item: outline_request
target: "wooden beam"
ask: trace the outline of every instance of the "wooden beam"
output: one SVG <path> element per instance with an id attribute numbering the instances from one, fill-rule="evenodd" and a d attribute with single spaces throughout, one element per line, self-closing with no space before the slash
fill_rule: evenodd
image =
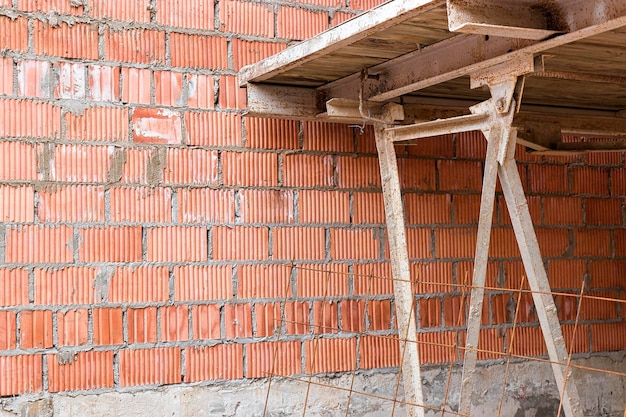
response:
<path id="1" fill-rule="evenodd" d="M 279 53 L 254 64 L 242 68 L 239 74 L 239 82 L 242 87 L 250 82 L 260 82 L 310 61 L 328 54 L 367 37 L 371 34 L 385 29 L 438 7 L 445 5 L 445 0 L 394 0 L 373 9 L 368 12 L 349 20 L 330 30 L 323 32 L 308 40 L 297 44 Z"/>
<path id="2" fill-rule="evenodd" d="M 296 119 L 308 119 L 315 120 L 322 110 L 321 100 L 319 94 L 313 89 L 298 87 L 281 86 L 269 84 L 260 84 L 250 83 L 247 87 L 247 115 L 251 116 Z"/>
<path id="3" fill-rule="evenodd" d="M 487 127 L 490 117 L 488 114 L 474 114 L 467 115 L 409 125 L 387 128 L 391 142 L 399 142 L 423 138 L 482 129 Z"/>

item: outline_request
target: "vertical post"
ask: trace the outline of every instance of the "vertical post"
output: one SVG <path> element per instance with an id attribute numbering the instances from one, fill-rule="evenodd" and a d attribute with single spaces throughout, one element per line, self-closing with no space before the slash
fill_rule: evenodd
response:
<path id="1" fill-rule="evenodd" d="M 414 308 L 414 296 L 410 279 L 410 269 L 409 265 L 404 216 L 396 155 L 394 145 L 385 129 L 385 124 L 376 124 L 375 132 L 382 183 L 386 221 L 391 260 L 395 304 L 400 343 L 400 351 L 404 353 L 401 366 L 406 402 L 423 405 L 423 398 L 419 356 Z M 420 407 L 413 407 L 409 406 L 407 415 L 411 417 L 424 417 L 424 409 Z"/>
<path id="2" fill-rule="evenodd" d="M 483 181 L 477 239 L 474 262 L 468 321 L 461 386 L 459 412 L 463 414 L 470 414 L 474 379 L 477 357 L 477 350 L 480 331 L 485 284 L 488 260 L 488 253 L 490 241 L 498 168 L 497 156 L 501 139 L 502 129 L 496 124 L 487 134 L 488 142 Z"/>
<path id="3" fill-rule="evenodd" d="M 572 383 L 565 384 L 566 376 L 566 364 L 568 356 L 556 308 L 541 256 L 539 247 L 519 174 L 514 157 L 515 147 L 515 137 L 507 146 L 506 155 L 499 168 L 499 173 L 505 198 L 525 269 L 535 305 L 537 314 L 546 344 L 557 386 L 563 400 L 563 408 L 567 417 L 583 417 L 578 393 L 576 385 Z"/>

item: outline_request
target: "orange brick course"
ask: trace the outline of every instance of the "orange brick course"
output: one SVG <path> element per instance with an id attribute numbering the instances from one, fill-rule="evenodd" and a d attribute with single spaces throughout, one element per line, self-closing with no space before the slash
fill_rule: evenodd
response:
<path id="1" fill-rule="evenodd" d="M 0 371 L 0 397 L 42 392 L 97 391 L 222 380 L 398 367 L 400 360 L 383 201 L 373 131 L 340 124 L 246 118 L 245 94 L 235 77 L 240 69 L 376 5 L 381 0 L 223 1 L 90 1 L 88 7 L 69 1 L 0 1 Z M 519 168 L 551 286 L 561 292 L 555 301 L 568 346 L 580 356 L 626 349 L 626 306 L 622 303 L 574 299 L 584 283 L 587 294 L 624 300 L 626 267 L 626 171 L 623 154 L 589 155 L 565 159 L 538 157 L 519 148 Z M 462 299 L 472 274 L 486 142 L 478 131 L 421 140 L 416 146 L 397 146 L 418 332 L 423 362 L 433 364 L 462 360 L 454 345 L 464 343 L 467 308 Z M 487 286 L 480 343 L 479 360 L 497 361 L 510 344 L 518 289 L 525 275 L 505 202 L 498 187 L 487 276 Z M 513 353 L 532 356 L 546 353 L 531 296 L 521 296 Z M 571 341 L 579 306 L 581 320 Z"/>

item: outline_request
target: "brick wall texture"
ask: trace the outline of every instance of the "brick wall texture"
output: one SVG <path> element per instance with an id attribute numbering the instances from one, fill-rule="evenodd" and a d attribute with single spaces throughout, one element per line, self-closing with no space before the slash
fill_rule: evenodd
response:
<path id="1" fill-rule="evenodd" d="M 398 366 L 399 358 L 381 190 L 372 131 L 343 125 L 245 118 L 245 93 L 237 86 L 237 70 L 374 6 L 376 0 L 264 1 L 214 0 L 0 0 L 0 388 L 0 397 L 34 392 L 84 391 L 284 375 L 337 372 Z M 482 135 L 473 133 L 421 140 L 418 145 L 398 147 L 401 174 L 423 362 L 433 364 L 460 360 L 460 353 L 437 345 L 463 343 L 465 323 L 461 285 L 471 277 L 485 145 Z M 625 167 L 622 153 L 559 158 L 536 157 L 519 150 L 519 166 L 553 289 L 576 294 L 585 281 L 589 295 L 626 299 Z M 626 308 L 622 303 L 585 300 L 575 338 L 565 338 L 575 353 L 585 354 L 626 349 Z M 498 197 L 487 285 L 515 291 L 524 273 L 504 201 Z M 509 341 L 518 295 L 488 290 L 483 317 L 482 348 L 501 353 Z M 546 354 L 531 297 L 521 296 L 514 350 L 523 356 Z M 566 336 L 572 334 L 578 306 L 573 297 L 555 296 Z M 481 360 L 498 359 L 497 353 L 482 352 Z"/>

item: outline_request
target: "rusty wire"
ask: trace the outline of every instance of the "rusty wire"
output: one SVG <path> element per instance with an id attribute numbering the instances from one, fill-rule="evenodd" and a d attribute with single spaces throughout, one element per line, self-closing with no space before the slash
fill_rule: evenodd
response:
<path id="1" fill-rule="evenodd" d="M 310 362 L 311 374 L 305 379 L 282 375 L 286 379 L 308 383 L 302 417 L 305 417 L 311 385 L 321 386 L 349 392 L 345 416 L 348 416 L 352 395 L 356 394 L 393 402 L 391 417 L 394 415 L 396 404 L 401 404 L 418 407 L 437 412 L 446 413 L 462 416 L 467 415 L 444 409 L 447 405 L 453 366 L 456 361 L 451 360 L 443 403 L 440 408 L 410 402 L 398 399 L 401 374 L 401 366 L 408 343 L 440 347 L 454 351 L 473 351 L 487 355 L 507 357 L 505 376 L 498 412 L 500 414 L 511 358 L 567 367 L 562 391 L 564 393 L 571 368 L 621 377 L 626 377 L 626 373 L 596 368 L 572 363 L 575 338 L 579 324 L 582 301 L 586 299 L 626 304 L 626 300 L 616 298 L 588 295 L 584 293 L 585 285 L 584 280 L 580 293 L 534 291 L 523 288 L 524 275 L 519 290 L 486 286 L 481 287 L 485 290 L 496 292 L 514 292 L 518 294 L 515 314 L 509 347 L 505 352 L 461 346 L 457 342 L 452 344 L 435 342 L 408 340 L 408 333 L 403 336 L 374 334 L 367 331 L 367 315 L 373 279 L 377 279 L 390 281 L 409 282 L 413 284 L 445 286 L 461 292 L 461 299 L 457 321 L 457 328 L 460 327 L 465 301 L 466 291 L 477 287 L 473 285 L 467 285 L 467 274 L 463 284 L 417 281 L 374 275 L 372 268 L 368 275 L 342 272 L 299 266 L 292 263 L 289 268 L 324 273 L 326 277 L 325 291 L 322 300 L 328 301 L 329 285 L 331 275 L 338 275 L 369 278 L 365 295 L 365 301 L 362 331 L 354 332 L 356 336 L 369 336 L 396 340 L 404 345 L 399 362 L 399 369 L 393 398 L 388 398 L 383 396 L 355 390 L 354 384 L 358 363 L 358 354 L 356 358 L 349 389 L 313 381 L 315 362 L 321 332 L 330 330 L 340 332 L 341 328 L 323 325 L 325 312 L 322 308 L 322 324 L 304 323 L 293 320 L 287 320 L 284 309 L 282 308 L 278 335 L 276 341 L 280 340 L 280 334 L 284 323 L 303 324 L 312 328 L 314 345 Z M 522 294 L 549 294 L 553 296 L 572 297 L 577 298 L 579 304 L 572 334 L 567 363 L 543 358 L 523 355 L 513 353 L 513 344 Z M 267 373 L 269 380 L 263 416 L 265 417 L 269 400 L 272 378 L 280 375 L 275 372 L 278 346 L 275 347 L 271 370 Z M 290 280 L 287 280 L 285 291 L 284 302 L 288 299 Z M 416 299 L 412 296 L 411 314 L 414 314 Z M 559 406 L 559 417 L 562 409 L 563 394 Z"/>

